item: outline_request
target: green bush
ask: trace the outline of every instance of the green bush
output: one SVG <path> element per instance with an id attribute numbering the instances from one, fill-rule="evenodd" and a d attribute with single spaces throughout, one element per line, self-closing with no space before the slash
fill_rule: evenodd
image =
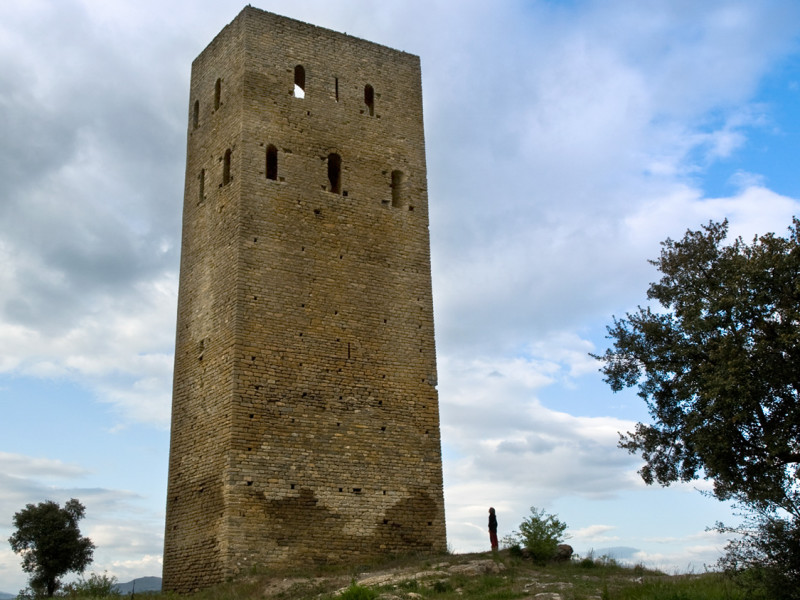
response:
<path id="1" fill-rule="evenodd" d="M 721 524 L 716 525 L 719 532 L 739 534 L 740 537 L 731 540 L 726 547 L 726 554 L 718 561 L 718 565 L 754 598 L 763 597 L 772 600 L 800 600 L 800 518 L 782 517 L 772 512 L 764 511 L 758 514 L 749 514 L 741 526 L 734 528 L 728 528 Z"/>
<path id="2" fill-rule="evenodd" d="M 64 595 L 73 598 L 101 598 L 120 595 L 116 587 L 117 582 L 117 578 L 106 573 L 101 574 L 93 573 L 87 578 L 82 578 L 77 581 L 69 584 L 64 587 Z"/>
<path id="3" fill-rule="evenodd" d="M 399 585 L 402 589 L 411 591 L 419 589 L 419 585 L 416 579 L 412 579 L 403 582 Z"/>
<path id="4" fill-rule="evenodd" d="M 519 527 L 520 531 L 504 538 L 504 542 L 512 542 L 508 545 L 517 544 L 525 548 L 533 561 L 540 564 L 545 563 L 555 557 L 557 546 L 564 537 L 567 526 L 555 516 L 531 506 L 531 515 L 523 520 Z"/>
<path id="5" fill-rule="evenodd" d="M 379 596 L 378 592 L 370 588 L 353 583 L 337 598 L 344 600 L 374 600 Z"/>

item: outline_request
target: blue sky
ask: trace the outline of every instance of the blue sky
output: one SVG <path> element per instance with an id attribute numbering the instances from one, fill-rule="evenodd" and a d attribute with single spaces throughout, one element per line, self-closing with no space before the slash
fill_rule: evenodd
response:
<path id="1" fill-rule="evenodd" d="M 587 353 L 605 349 L 605 324 L 644 302 L 661 240 L 727 217 L 735 236 L 785 231 L 800 206 L 796 161 L 800 140 L 800 5 L 792 0 L 741 1 L 635 0 L 538 1 L 260 0 L 255 6 L 421 55 L 422 65 L 448 542 L 455 552 L 486 549 L 486 507 L 497 507 L 501 535 L 514 529 L 532 504 L 557 514 L 570 525 L 570 542 L 579 553 L 621 546 L 620 556 L 672 571 L 701 568 L 717 559 L 725 541 L 704 528 L 732 517 L 728 507 L 701 494 L 708 481 L 663 488 L 645 486 L 636 474 L 641 462 L 616 447 L 617 435 L 648 415 L 634 392 L 611 394 Z M 190 62 L 242 8 L 241 0 L 24 0 L 0 4 L 0 377 L 0 539 L 10 536 L 12 514 L 30 502 L 78 498 L 88 506 L 83 530 L 98 544 L 93 568 L 123 579 L 160 574 Z M 17 556 L 0 543 L 0 591 L 15 592 L 26 584 Z"/>

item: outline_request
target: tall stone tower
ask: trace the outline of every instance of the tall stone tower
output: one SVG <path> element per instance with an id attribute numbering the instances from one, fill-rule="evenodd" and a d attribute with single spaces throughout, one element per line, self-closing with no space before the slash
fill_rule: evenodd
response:
<path id="1" fill-rule="evenodd" d="M 248 7 L 220 32 L 192 64 L 163 579 L 164 590 L 186 591 L 214 584 L 252 565 L 287 566 L 298 563 L 345 561 L 383 554 L 446 549 L 431 285 L 427 195 L 419 57 Z"/>

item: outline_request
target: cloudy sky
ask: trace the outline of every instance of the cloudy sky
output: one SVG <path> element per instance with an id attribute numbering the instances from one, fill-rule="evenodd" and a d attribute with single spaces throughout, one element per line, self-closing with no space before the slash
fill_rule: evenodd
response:
<path id="1" fill-rule="evenodd" d="M 654 0 L 381 0 L 256 0 L 255 6 L 420 55 L 422 61 L 448 542 L 456 552 L 486 549 L 486 508 L 497 507 L 501 535 L 512 531 L 533 504 L 558 515 L 570 525 L 571 543 L 579 553 L 617 546 L 619 556 L 675 572 L 713 563 L 725 542 L 704 528 L 732 516 L 728 507 L 701 495 L 705 482 L 665 489 L 644 486 L 636 474 L 640 462 L 616 447 L 617 435 L 648 415 L 635 393 L 611 394 L 587 353 L 605 349 L 605 324 L 643 302 L 661 240 L 726 216 L 735 235 L 785 231 L 800 207 L 800 183 L 794 163 L 800 152 L 800 4 L 794 1 Z M 6 543 L 13 514 L 27 503 L 77 497 L 88 507 L 83 529 L 97 544 L 95 571 L 107 570 L 124 581 L 137 576 L 160 575 L 190 64 L 220 29 L 240 12 L 243 0 L 21 0 L 0 3 L 0 511 L 0 591 L 15 592 L 26 584 L 17 558 Z"/>

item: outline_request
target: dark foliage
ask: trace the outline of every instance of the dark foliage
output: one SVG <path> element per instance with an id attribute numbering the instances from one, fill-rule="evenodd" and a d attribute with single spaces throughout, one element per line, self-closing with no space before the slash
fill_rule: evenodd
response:
<path id="1" fill-rule="evenodd" d="M 635 385 L 648 406 L 653 424 L 637 424 L 635 431 L 621 437 L 620 446 L 643 457 L 646 464 L 640 472 L 645 482 L 665 484 L 702 477 L 713 479 L 715 495 L 721 499 L 734 498 L 745 504 L 764 509 L 779 507 L 800 518 L 797 484 L 800 449 L 800 223 L 795 219 L 787 239 L 765 234 L 748 246 L 740 239 L 723 246 L 728 223 L 710 223 L 699 231 L 688 231 L 682 241 L 665 240 L 659 260 L 653 261 L 663 276 L 648 289 L 648 298 L 662 304 L 663 313 L 644 308 L 615 321 L 608 331 L 615 345 L 597 358 L 605 363 L 601 370 L 614 391 Z"/>
<path id="2" fill-rule="evenodd" d="M 665 484 L 703 477 L 713 480 L 715 496 L 722 500 L 734 499 L 749 517 L 742 527 L 730 529 L 720 524 L 718 530 L 739 534 L 727 547 L 721 566 L 747 584 L 752 594 L 770 598 L 800 598 L 800 487 L 798 481 L 800 462 L 800 222 L 795 218 L 786 239 L 768 233 L 747 245 L 739 238 L 724 246 L 728 223 L 710 223 L 699 231 L 688 231 L 681 241 L 665 240 L 659 260 L 652 261 L 663 277 L 648 288 L 648 299 L 658 301 L 664 309 L 656 313 L 648 307 L 616 320 L 607 330 L 615 345 L 599 357 L 606 380 L 614 391 L 637 385 L 653 420 L 651 424 L 637 423 L 635 431 L 621 436 L 620 446 L 643 457 L 645 464 L 640 473 L 645 482 Z"/>
<path id="3" fill-rule="evenodd" d="M 744 525 L 736 528 L 728 528 L 721 524 L 717 524 L 717 531 L 735 533 L 739 536 L 728 544 L 725 555 L 719 560 L 719 566 L 727 573 L 733 576 L 749 593 L 750 597 L 761 597 L 773 600 L 800 600 L 800 520 L 780 517 L 774 513 L 758 513 L 750 515 Z"/>
<path id="4" fill-rule="evenodd" d="M 22 555 L 22 566 L 24 571 L 30 574 L 30 588 L 36 596 L 52 597 L 60 585 L 60 577 L 69 572 L 83 572 L 92 561 L 94 546 L 90 539 L 81 536 L 78 523 L 84 516 L 85 508 L 77 499 L 71 499 L 65 503 L 63 508 L 53 501 L 47 501 L 36 504 L 27 504 L 25 508 L 14 515 L 13 521 L 16 531 L 9 539 L 13 551 Z"/>

